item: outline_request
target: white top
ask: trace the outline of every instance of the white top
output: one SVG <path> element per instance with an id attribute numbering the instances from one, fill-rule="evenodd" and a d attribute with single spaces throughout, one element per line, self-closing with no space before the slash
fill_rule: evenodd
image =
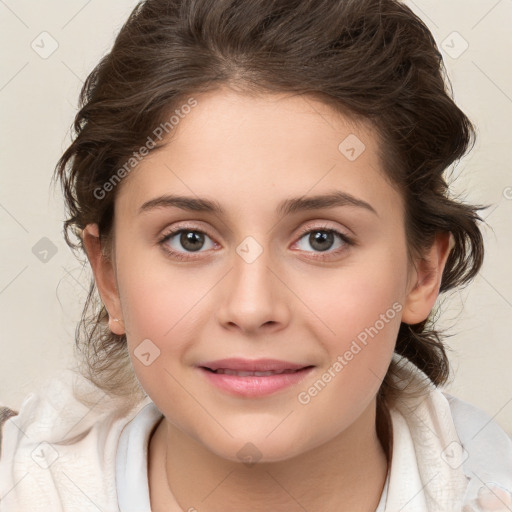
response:
<path id="1" fill-rule="evenodd" d="M 147 470 L 147 455 L 150 432 L 162 416 L 148 397 L 128 410 L 121 402 L 105 395 L 82 377 L 69 372 L 54 380 L 37 394 L 30 394 L 22 404 L 19 414 L 8 419 L 3 426 L 0 461 L 0 512 L 89 512 L 150 512 Z M 512 511 L 512 439 L 483 411 L 438 389 L 431 385 L 426 394 L 418 398 L 403 396 L 390 411 L 393 435 L 392 458 L 387 482 L 376 512 L 459 512 Z M 407 376 L 418 382 L 427 378 L 412 363 L 395 355 L 395 359 L 404 366 L 397 374 L 397 385 Z M 90 405 L 86 406 L 72 395 L 73 386 L 89 392 Z"/>

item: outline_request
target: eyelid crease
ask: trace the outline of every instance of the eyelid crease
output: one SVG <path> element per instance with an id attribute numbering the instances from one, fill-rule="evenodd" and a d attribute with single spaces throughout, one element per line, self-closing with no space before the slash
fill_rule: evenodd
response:
<path id="1" fill-rule="evenodd" d="M 301 237 L 313 231 L 323 231 L 334 232 L 349 240 L 353 240 L 355 238 L 354 234 L 350 235 L 340 230 L 340 228 L 329 225 L 324 222 L 322 225 L 315 225 L 313 220 L 313 224 L 307 223 L 295 236 Z M 212 238 L 213 238 L 206 229 L 199 227 L 191 221 L 182 221 L 186 224 L 180 224 L 176 227 L 165 230 L 163 235 L 159 239 L 159 240 L 167 238 L 171 235 L 187 230 L 204 234 Z M 348 228 L 344 228 L 352 233 L 354 232 Z"/>

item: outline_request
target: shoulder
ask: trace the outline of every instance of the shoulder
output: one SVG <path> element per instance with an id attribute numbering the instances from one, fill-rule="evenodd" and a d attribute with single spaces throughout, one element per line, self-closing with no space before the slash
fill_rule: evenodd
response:
<path id="1" fill-rule="evenodd" d="M 474 405 L 452 395 L 445 391 L 441 391 L 449 405 L 454 426 L 458 436 L 463 452 L 463 469 L 470 480 L 466 494 L 466 500 L 478 502 L 478 500 L 493 499 L 501 501 L 508 501 L 507 505 L 512 505 L 512 439 L 497 423 L 489 414 Z"/>
<path id="2" fill-rule="evenodd" d="M 442 390 L 442 394 L 448 402 L 455 422 L 457 423 L 457 429 L 465 436 L 475 437 L 481 433 L 483 434 L 483 437 L 491 435 L 496 436 L 512 448 L 512 439 L 496 422 L 490 415 L 478 407 L 466 401 L 456 397 L 446 391 Z"/>
<path id="3" fill-rule="evenodd" d="M 0 496 L 7 496 L 3 504 L 5 511 L 24 510 L 89 510 L 91 505 L 87 498 L 95 496 L 95 502 L 103 505 L 101 510 L 111 510 L 117 502 L 115 488 L 115 457 L 121 431 L 147 401 L 141 401 L 133 406 L 105 394 L 76 372 L 66 370 L 52 379 L 36 393 L 28 394 L 16 415 L 4 410 L 5 420 L 2 429 L 0 460 Z M 36 493 L 33 489 L 45 489 L 44 493 Z"/>
<path id="4" fill-rule="evenodd" d="M 479 408 L 439 388 L 420 370 L 405 358 L 394 356 L 397 364 L 392 376 L 394 383 L 404 391 L 391 411 L 396 424 L 398 437 L 410 436 L 418 467 L 424 486 L 430 481 L 428 477 L 441 476 L 444 481 L 442 486 L 431 493 L 433 486 L 426 486 L 426 494 L 432 494 L 433 500 L 448 493 L 461 500 L 468 511 L 479 510 L 495 510 L 498 504 L 506 503 L 512 511 L 512 440 L 493 418 Z M 448 478 L 453 478 L 454 484 L 447 485 Z M 404 466 L 403 475 L 408 471 Z"/>
<path id="5" fill-rule="evenodd" d="M 454 396 L 443 390 L 442 394 L 448 402 L 456 431 L 464 448 L 472 448 L 472 453 L 468 453 L 468 459 L 472 458 L 474 464 L 479 464 L 484 468 L 486 463 L 495 468 L 503 466 L 509 469 L 512 476 L 512 439 L 489 414 L 472 404 Z"/>
<path id="6" fill-rule="evenodd" d="M 112 420 L 119 419 L 129 414 L 134 405 L 108 395 L 88 381 L 85 377 L 72 370 L 65 370 L 50 379 L 35 392 L 29 393 L 25 398 L 18 412 L 5 407 L 0 407 L 0 420 L 3 436 L 7 436 L 15 424 L 18 430 L 23 433 L 21 439 L 25 440 L 43 437 L 46 441 L 54 443 L 69 443 L 75 436 L 81 436 L 92 428 L 97 428 L 104 421 L 111 424 Z"/>

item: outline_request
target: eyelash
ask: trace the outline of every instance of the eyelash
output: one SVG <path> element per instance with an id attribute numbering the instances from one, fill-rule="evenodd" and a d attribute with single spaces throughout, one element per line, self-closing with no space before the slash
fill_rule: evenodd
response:
<path id="1" fill-rule="evenodd" d="M 325 260 L 332 256 L 344 251 L 347 250 L 347 246 L 352 246 L 356 245 L 355 240 L 345 234 L 327 226 L 322 226 L 318 227 L 309 227 L 305 228 L 299 233 L 297 241 L 301 240 L 305 235 L 316 232 L 321 232 L 332 233 L 336 236 L 343 242 L 343 246 L 334 251 L 326 251 L 324 252 L 330 256 L 313 256 L 313 259 Z M 190 261 L 196 259 L 194 256 L 186 256 L 183 254 L 195 254 L 193 253 L 184 253 L 170 249 L 166 242 L 175 236 L 183 232 L 190 232 L 202 234 L 212 238 L 204 231 L 195 227 L 181 226 L 165 233 L 158 241 L 158 243 L 167 254 L 181 261 Z M 197 251 L 197 253 L 203 252 L 205 251 Z M 323 254 L 320 252 L 316 254 Z"/>

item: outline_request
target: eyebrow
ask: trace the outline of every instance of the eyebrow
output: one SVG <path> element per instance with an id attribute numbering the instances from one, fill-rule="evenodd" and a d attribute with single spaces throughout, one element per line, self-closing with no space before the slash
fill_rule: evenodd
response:
<path id="1" fill-rule="evenodd" d="M 286 216 L 301 211 L 315 210 L 343 206 L 350 206 L 362 208 L 367 210 L 378 216 L 376 210 L 368 203 L 350 194 L 340 191 L 335 191 L 326 194 L 311 196 L 305 196 L 287 199 L 281 202 L 276 209 L 276 214 L 280 216 Z M 188 211 L 203 212 L 216 214 L 221 216 L 225 214 L 225 211 L 217 201 L 204 198 L 166 194 L 147 201 L 139 208 L 139 214 L 156 209 L 174 207 Z"/>

